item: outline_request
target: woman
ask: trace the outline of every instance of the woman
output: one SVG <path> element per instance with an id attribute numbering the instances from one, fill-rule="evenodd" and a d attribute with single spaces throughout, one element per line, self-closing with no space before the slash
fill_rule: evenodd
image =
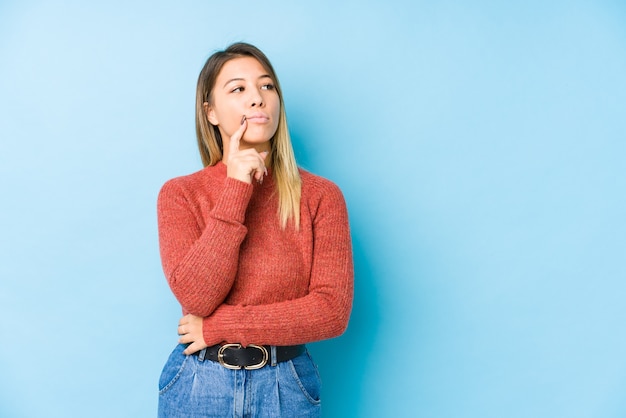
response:
<path id="1" fill-rule="evenodd" d="M 346 206 L 340 190 L 332 182 L 299 169 L 296 165 L 287 126 L 282 94 L 274 70 L 265 55 L 251 44 L 238 43 L 210 56 L 199 75 L 196 98 L 196 127 L 199 149 L 205 168 L 199 172 L 167 181 L 158 197 L 158 215 L 161 258 L 167 280 L 184 313 L 178 327 L 179 343 L 163 369 L 159 384 L 159 417 L 254 416 L 320 416 L 320 382 L 317 369 L 303 344 L 338 336 L 346 329 L 351 309 L 353 290 L 353 264 Z"/>

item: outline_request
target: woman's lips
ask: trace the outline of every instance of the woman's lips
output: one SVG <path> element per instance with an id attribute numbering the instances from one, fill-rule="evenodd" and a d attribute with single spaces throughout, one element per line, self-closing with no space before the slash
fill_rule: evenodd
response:
<path id="1" fill-rule="evenodd" d="M 253 123 L 265 123 L 269 122 L 269 117 L 263 114 L 254 114 L 249 116 L 248 117 L 247 115 L 246 120 Z"/>

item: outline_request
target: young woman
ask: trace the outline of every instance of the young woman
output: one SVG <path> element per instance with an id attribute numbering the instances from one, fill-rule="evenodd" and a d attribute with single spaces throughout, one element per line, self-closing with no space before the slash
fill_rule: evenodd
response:
<path id="1" fill-rule="evenodd" d="M 158 197 L 158 217 L 161 258 L 166 278 L 184 313 L 178 327 L 179 343 L 168 359 L 159 381 L 159 417 L 314 417 L 320 414 L 320 382 L 317 370 L 304 344 L 341 335 L 347 326 L 353 298 L 353 267 L 347 211 L 342 194 L 336 184 L 297 168 L 290 140 L 281 90 L 275 73 L 267 57 L 251 44 L 237 43 L 211 56 L 199 75 L 196 99 L 196 127 L 199 149 L 205 168 L 195 173 L 167 181 Z"/>

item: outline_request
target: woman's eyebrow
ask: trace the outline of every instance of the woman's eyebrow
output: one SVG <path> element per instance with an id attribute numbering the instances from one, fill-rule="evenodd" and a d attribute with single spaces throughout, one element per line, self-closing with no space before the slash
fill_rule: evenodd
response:
<path id="1" fill-rule="evenodd" d="M 235 78 L 228 80 L 224 85 L 225 88 L 229 83 L 236 81 L 244 81 L 244 79 L 242 78 Z"/>
<path id="2" fill-rule="evenodd" d="M 235 78 L 228 80 L 224 85 L 225 88 L 229 83 L 236 81 L 245 81 L 245 79 L 243 78 Z M 271 79 L 273 78 L 268 74 L 264 74 L 258 77 L 258 79 L 268 78 Z"/>

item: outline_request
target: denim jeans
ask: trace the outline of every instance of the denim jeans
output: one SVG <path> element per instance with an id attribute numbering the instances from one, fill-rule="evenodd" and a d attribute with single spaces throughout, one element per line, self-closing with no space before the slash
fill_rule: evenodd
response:
<path id="1" fill-rule="evenodd" d="M 163 369 L 159 382 L 159 397 L 158 418 L 241 417 L 319 417 L 321 412 L 320 393 L 321 384 L 317 368 L 307 351 L 294 359 L 279 363 L 274 366 L 268 365 L 258 370 L 233 370 L 225 368 L 218 363 L 207 359 L 203 360 L 194 355 L 186 356 L 182 353 L 186 345 L 178 345 L 173 351 Z"/>

